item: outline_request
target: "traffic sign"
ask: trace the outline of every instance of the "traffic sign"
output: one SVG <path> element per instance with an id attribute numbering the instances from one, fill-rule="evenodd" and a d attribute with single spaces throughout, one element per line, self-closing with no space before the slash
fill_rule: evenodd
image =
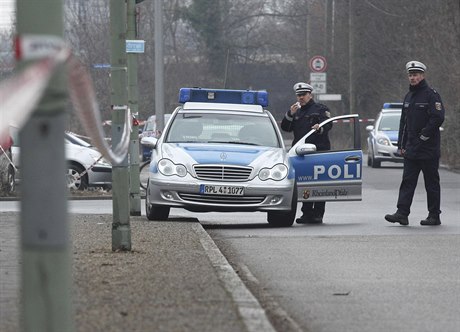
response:
<path id="1" fill-rule="evenodd" d="M 326 57 L 321 56 L 317 55 L 319 56 L 313 56 L 310 60 L 309 64 L 310 68 L 313 72 L 325 72 L 327 67 L 327 62 L 325 58 Z"/>
<path id="2" fill-rule="evenodd" d="M 326 73 L 310 73 L 310 82 L 326 82 Z"/>
<path id="3" fill-rule="evenodd" d="M 144 53 L 145 43 L 145 41 L 143 40 L 126 40 L 126 52 L 129 53 Z"/>
<path id="4" fill-rule="evenodd" d="M 93 64 L 93 68 L 98 69 L 106 69 L 111 68 L 111 64 L 109 63 L 95 63 L 97 64 Z"/>
<path id="5" fill-rule="evenodd" d="M 311 86 L 313 87 L 313 93 L 316 94 L 325 94 L 326 92 L 326 82 L 311 82 Z"/>
<path id="6" fill-rule="evenodd" d="M 340 94 L 321 94 L 318 96 L 318 100 L 327 101 L 338 101 L 342 100 L 342 95 Z"/>

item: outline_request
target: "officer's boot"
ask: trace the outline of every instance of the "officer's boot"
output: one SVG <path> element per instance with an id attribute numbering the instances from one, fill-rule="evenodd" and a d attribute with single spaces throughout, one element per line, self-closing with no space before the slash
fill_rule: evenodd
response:
<path id="1" fill-rule="evenodd" d="M 397 212 L 393 214 L 389 214 L 385 215 L 385 219 L 390 222 L 393 223 L 398 223 L 401 225 L 407 225 L 409 224 L 408 217 L 405 215 L 404 215 L 397 211 Z"/>
<path id="2" fill-rule="evenodd" d="M 421 220 L 420 224 L 423 225 L 428 226 L 432 226 L 441 225 L 441 223 L 439 215 L 433 215 L 429 214 L 427 218 L 423 220 Z"/>

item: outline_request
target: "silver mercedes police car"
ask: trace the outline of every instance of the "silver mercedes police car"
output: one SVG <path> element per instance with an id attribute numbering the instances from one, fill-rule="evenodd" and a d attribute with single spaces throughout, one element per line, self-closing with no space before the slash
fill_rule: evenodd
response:
<path id="1" fill-rule="evenodd" d="M 194 88 L 181 88 L 178 101 L 183 105 L 176 108 L 160 138 L 150 137 L 142 138 L 142 143 L 150 146 L 152 151 L 146 195 L 146 215 L 149 220 L 166 220 L 172 207 L 196 212 L 225 211 L 266 211 L 268 224 L 281 227 L 291 226 L 295 218 L 298 201 L 315 200 L 361 200 L 361 151 L 351 153 L 356 157 L 349 165 L 343 165 L 344 151 L 331 155 L 330 159 L 323 153 L 317 164 L 308 154 L 316 153 L 314 145 L 300 142 L 287 151 L 275 119 L 265 108 L 268 103 L 267 91 L 229 90 Z"/>

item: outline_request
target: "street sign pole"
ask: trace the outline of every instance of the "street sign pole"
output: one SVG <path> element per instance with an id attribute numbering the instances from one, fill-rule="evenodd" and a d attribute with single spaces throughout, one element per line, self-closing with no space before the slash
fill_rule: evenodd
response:
<path id="1" fill-rule="evenodd" d="M 126 47 L 126 33 L 127 11 L 125 2 L 117 0 L 110 0 L 111 55 L 111 81 L 112 127 L 112 146 L 116 146 L 121 141 L 124 127 L 125 116 L 127 111 L 127 61 L 125 49 Z M 131 251 L 131 236 L 129 206 L 129 190 L 128 157 L 128 155 L 119 165 L 112 165 L 113 216 L 112 231 L 112 250 Z"/>
<path id="2" fill-rule="evenodd" d="M 138 121 L 133 121 L 133 125 L 130 140 L 129 152 L 130 160 L 129 168 L 130 182 L 130 216 L 141 216 L 140 182 L 139 161 L 139 144 Z M 137 70 L 138 66 L 137 57 L 137 53 L 127 53 L 128 77 L 128 106 L 134 117 L 138 118 L 138 84 Z M 136 38 L 135 28 L 136 12 L 136 7 L 135 0 L 128 0 L 127 5 L 127 38 L 132 39 Z"/>
<path id="3" fill-rule="evenodd" d="M 155 73 L 155 110 L 156 118 L 158 122 L 158 126 L 160 130 L 164 130 L 164 70 L 163 47 L 163 1 L 159 0 L 154 0 L 154 29 L 155 51 L 155 67 L 154 65 Z"/>
<path id="4" fill-rule="evenodd" d="M 20 131 L 21 152 L 20 159 L 22 176 L 21 187 L 21 266 L 21 330 L 43 332 L 74 331 L 73 320 L 72 299 L 71 262 L 67 207 L 67 189 L 65 176 L 66 164 L 64 142 L 64 130 L 67 119 L 65 112 L 67 102 L 66 79 L 64 67 L 60 66 L 53 75 L 43 96 L 31 117 Z M 63 0 L 17 0 L 17 21 L 18 43 L 33 35 L 40 49 L 49 49 L 50 40 L 63 36 Z M 19 59 L 18 67 L 23 68 L 31 62 L 24 54 L 25 58 Z M 56 51 L 50 48 L 49 55 Z"/>

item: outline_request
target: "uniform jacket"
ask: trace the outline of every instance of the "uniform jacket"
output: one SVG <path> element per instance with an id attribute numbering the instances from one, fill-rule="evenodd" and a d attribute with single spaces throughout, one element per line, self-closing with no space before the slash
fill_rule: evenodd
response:
<path id="1" fill-rule="evenodd" d="M 445 111 L 439 94 L 427 84 L 426 80 L 423 80 L 415 86 L 410 86 L 410 91 L 405 95 L 401 116 L 398 141 L 398 148 L 406 150 L 404 157 L 410 159 L 428 159 L 440 157 L 440 132 L 439 128 L 444 120 Z"/>
<path id="2" fill-rule="evenodd" d="M 318 123 L 320 123 L 330 118 L 330 112 L 326 105 L 316 103 L 312 98 L 307 104 L 303 106 L 293 115 L 291 115 L 290 110 L 286 113 L 281 123 L 281 127 L 284 131 L 293 132 L 294 137 L 292 145 L 296 144 L 300 139 L 310 131 L 312 126 Z M 316 145 L 318 151 L 330 149 L 330 143 L 328 135 L 328 131 L 332 128 L 332 122 L 322 127 L 320 131 L 313 134 L 306 139 L 305 143 L 311 143 Z"/>

